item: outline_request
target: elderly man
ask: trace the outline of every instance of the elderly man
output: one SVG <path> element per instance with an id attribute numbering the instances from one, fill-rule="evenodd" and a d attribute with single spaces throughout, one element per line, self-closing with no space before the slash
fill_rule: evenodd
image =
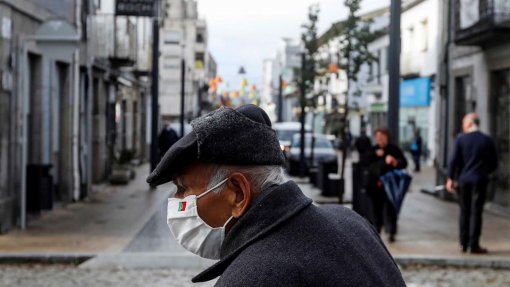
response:
<path id="1" fill-rule="evenodd" d="M 460 216 L 460 243 L 462 252 L 469 252 L 475 254 L 482 254 L 487 253 L 487 249 L 481 247 L 479 242 L 482 226 L 482 216 L 489 179 L 489 175 L 496 170 L 498 161 L 496 149 L 494 141 L 488 136 L 479 131 L 480 118 L 474 113 L 470 113 L 465 116 L 462 123 L 463 133 L 457 137 L 449 163 L 448 170 L 447 190 L 452 193 L 457 192 L 453 179 L 457 180 L 459 189 L 458 192 L 461 211 Z"/>
<path id="2" fill-rule="evenodd" d="M 204 258 L 218 259 L 218 262 L 192 279 L 193 282 L 204 282 L 220 276 L 216 286 L 405 286 L 398 268 L 376 233 L 363 219 L 348 209 L 338 206 L 315 206 L 301 191 L 295 183 L 286 179 L 283 170 L 284 158 L 275 132 L 266 113 L 256 106 L 246 105 L 237 109 L 221 108 L 192 122 L 193 131 L 170 148 L 159 165 L 149 177 L 148 182 L 154 186 L 173 180 L 177 187 L 175 198 L 168 199 L 168 211 L 167 222 L 177 241 L 186 249 Z"/>

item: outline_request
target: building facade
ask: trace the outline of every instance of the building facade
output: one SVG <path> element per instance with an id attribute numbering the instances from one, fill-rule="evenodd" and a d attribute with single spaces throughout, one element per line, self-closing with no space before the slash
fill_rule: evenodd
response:
<path id="1" fill-rule="evenodd" d="M 216 74 L 216 64 L 208 48 L 208 31 L 206 21 L 199 18 L 196 0 L 168 0 L 164 7 L 166 14 L 161 30 L 160 49 L 160 95 L 159 99 L 160 105 L 160 115 L 164 121 L 175 121 L 181 116 L 181 85 L 183 59 L 185 67 L 184 84 L 185 94 L 184 113 L 187 122 L 205 112 L 204 107 L 208 108 L 206 99 L 207 85 L 212 73 Z"/>
<path id="2" fill-rule="evenodd" d="M 497 146 L 499 162 L 499 167 L 492 180 L 489 189 L 488 200 L 495 205 L 508 209 L 510 208 L 510 180 L 508 163 L 510 156 L 510 41 L 510 2 L 502 0 L 480 0 L 474 1 L 456 0 L 443 3 L 441 16 L 444 26 L 441 41 L 446 48 L 439 59 L 438 64 L 441 69 L 441 99 L 439 107 L 438 127 L 441 136 L 436 141 L 437 145 L 441 147 L 437 163 L 438 171 L 438 184 L 445 182 L 445 170 L 455 137 L 461 132 L 461 122 L 464 115 L 470 112 L 477 112 L 481 118 L 481 130 L 494 138 Z"/>
<path id="3" fill-rule="evenodd" d="M 108 177 L 109 171 L 123 149 L 136 150 L 139 160 L 145 159 L 147 142 L 145 133 L 148 81 L 142 76 L 147 69 L 148 59 L 146 38 L 140 38 L 138 34 L 142 32 L 136 20 L 113 16 L 114 1 L 95 1 L 75 0 L 71 1 L 49 0 L 8 0 L 0 2 L 0 19 L 2 26 L 0 33 L 0 73 L 2 78 L 0 92 L 0 115 L 2 119 L 0 130 L 0 234 L 17 225 L 27 227 L 27 214 L 37 214 L 42 210 L 51 210 L 55 203 L 65 204 L 80 200 L 91 192 L 92 184 L 103 181 Z M 137 47 L 137 38 L 144 44 Z"/>

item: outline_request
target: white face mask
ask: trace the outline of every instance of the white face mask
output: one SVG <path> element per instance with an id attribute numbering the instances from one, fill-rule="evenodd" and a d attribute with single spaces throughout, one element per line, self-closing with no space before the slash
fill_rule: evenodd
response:
<path id="1" fill-rule="evenodd" d="M 197 199 L 204 196 L 224 183 L 229 179 L 225 179 L 219 183 L 198 196 L 194 195 L 187 196 L 183 199 L 173 198 L 168 198 L 167 219 L 167 223 L 172 233 L 180 245 L 189 251 L 204 258 L 213 259 L 220 259 L 220 252 L 221 246 L 225 237 L 225 227 L 231 221 L 233 217 L 229 218 L 222 227 L 214 228 L 209 226 L 202 220 L 198 214 L 197 205 Z"/>

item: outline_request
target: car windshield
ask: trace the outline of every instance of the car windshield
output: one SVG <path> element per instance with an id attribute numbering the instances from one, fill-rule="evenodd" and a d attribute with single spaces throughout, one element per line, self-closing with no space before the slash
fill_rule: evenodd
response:
<path id="1" fill-rule="evenodd" d="M 279 129 L 277 130 L 276 130 L 278 138 L 281 141 L 291 141 L 294 134 L 300 131 L 294 130 L 289 130 Z"/>
<path id="2" fill-rule="evenodd" d="M 317 148 L 332 148 L 332 144 L 326 138 L 316 137 L 314 147 Z M 292 144 L 292 147 L 300 147 L 300 141 L 299 137 L 294 137 L 294 140 Z M 306 137 L 305 140 L 305 146 L 306 148 L 310 148 L 311 146 L 311 137 Z"/>

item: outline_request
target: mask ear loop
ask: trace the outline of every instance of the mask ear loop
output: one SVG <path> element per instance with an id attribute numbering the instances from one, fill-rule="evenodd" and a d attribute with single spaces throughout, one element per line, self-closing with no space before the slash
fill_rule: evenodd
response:
<path id="1" fill-rule="evenodd" d="M 198 199 L 204 196 L 213 190 L 224 184 L 228 179 L 229 178 L 226 178 L 214 186 L 204 192 L 195 198 L 197 198 Z"/>

